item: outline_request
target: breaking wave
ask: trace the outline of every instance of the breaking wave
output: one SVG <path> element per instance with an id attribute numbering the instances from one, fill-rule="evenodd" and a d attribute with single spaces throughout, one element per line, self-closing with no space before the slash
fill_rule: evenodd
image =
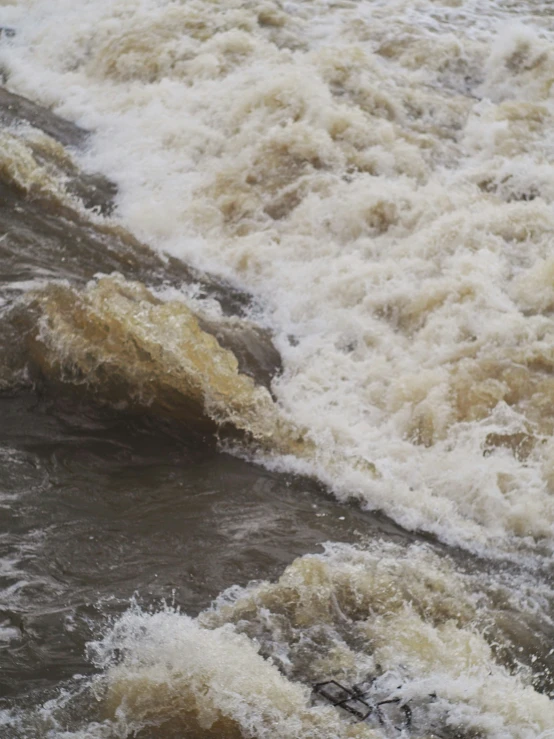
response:
<path id="1" fill-rule="evenodd" d="M 133 608 L 90 647 L 100 675 L 43 711 L 40 730 L 61 737 L 359 737 L 388 736 L 547 739 L 554 725 L 548 655 L 532 633 L 551 634 L 552 594 L 548 585 L 554 529 L 554 378 L 553 140 L 554 16 L 548 3 L 468 0 L 320 1 L 96 0 L 87 3 L 34 1 L 2 3 L 0 45 L 0 63 L 7 85 L 93 132 L 80 148 L 12 122 L 0 129 L 0 178 L 30 202 L 53 202 L 70 224 L 81 218 L 104 260 L 93 270 L 48 272 L 1 295 L 1 336 L 17 337 L 21 356 L 0 368 L 2 386 L 38 374 L 57 389 L 82 388 L 98 402 L 152 413 L 221 434 L 230 429 L 232 447 L 274 469 L 316 476 L 338 497 L 384 513 L 408 530 L 428 532 L 446 544 L 489 559 L 490 581 L 427 547 L 329 545 L 325 553 L 298 558 L 278 580 L 229 590 L 196 620 L 169 608 L 148 612 Z M 324 676 L 363 686 L 372 699 L 397 701 L 365 723 L 354 723 L 312 695 L 309 686 Z M 153 279 L 168 265 L 183 262 L 197 275 L 210 272 L 218 285 L 207 298 L 196 280 Z M 80 699 L 88 706 L 96 695 L 101 707 L 85 728 L 59 729 Z M 78 178 L 79 169 L 100 172 L 118 185 L 112 201 Z M 254 296 L 229 317 L 220 285 Z M 252 369 L 252 343 L 264 344 L 261 370 Z"/>
<path id="2" fill-rule="evenodd" d="M 83 8 L 64 2 L 45 14 L 37 0 L 32 18 L 21 16 L 17 5 L 4 8 L 5 19 L 22 31 L 5 43 L 1 58 L 10 84 L 96 131 L 82 160 L 117 181 L 119 218 L 152 244 L 254 292 L 263 300 L 263 322 L 273 330 L 285 370 L 271 385 L 280 410 L 298 429 L 306 429 L 317 456 L 317 471 L 341 498 L 352 494 L 368 507 L 382 509 L 406 527 L 425 529 L 450 542 L 474 549 L 513 547 L 513 537 L 550 542 L 554 517 L 551 492 L 552 294 L 550 257 L 552 177 L 547 161 L 553 112 L 549 85 L 554 64 L 548 10 L 543 4 L 491 4 L 486 11 L 477 2 L 435 3 L 319 3 L 233 2 L 217 8 L 207 2 L 94 2 Z"/>

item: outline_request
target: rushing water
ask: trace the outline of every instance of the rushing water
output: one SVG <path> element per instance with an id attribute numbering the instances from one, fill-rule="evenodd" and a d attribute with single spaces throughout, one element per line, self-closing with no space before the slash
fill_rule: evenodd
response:
<path id="1" fill-rule="evenodd" d="M 554 737 L 554 414 L 554 10 L 549 0 L 226 0 L 0 0 L 0 341 L 0 734 L 10 739 L 349 738 L 532 739 Z M 371 712 L 363 722 L 311 690 L 331 679 L 360 688 Z"/>

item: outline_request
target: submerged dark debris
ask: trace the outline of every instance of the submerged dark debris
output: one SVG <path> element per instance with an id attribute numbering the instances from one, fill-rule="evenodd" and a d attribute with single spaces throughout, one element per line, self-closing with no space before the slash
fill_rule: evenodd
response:
<path id="1" fill-rule="evenodd" d="M 343 709 L 360 721 L 364 721 L 372 716 L 376 718 L 382 726 L 385 722 L 384 707 L 390 705 L 397 705 L 402 715 L 402 725 L 394 727 L 400 731 L 404 729 L 410 729 L 412 724 L 412 711 L 408 703 L 402 703 L 400 698 L 394 698 L 373 702 L 368 698 L 369 688 L 364 689 L 364 685 L 356 685 L 351 688 L 347 688 L 335 680 L 330 680 L 315 684 L 313 688 L 314 692 L 321 696 L 335 707 Z"/>

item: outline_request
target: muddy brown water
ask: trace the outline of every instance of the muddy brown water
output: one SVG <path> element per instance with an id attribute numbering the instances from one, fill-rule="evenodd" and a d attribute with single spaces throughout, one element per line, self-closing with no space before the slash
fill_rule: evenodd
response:
<path id="1" fill-rule="evenodd" d="M 1 398 L 2 420 L 0 435 L 2 528 L 0 533 L 3 559 L 9 563 L 1 574 L 3 597 L 0 606 L 0 624 L 7 636 L 17 635 L 3 655 L 0 671 L 0 689 L 5 696 L 33 699 L 34 691 L 91 669 L 85 658 L 85 643 L 106 617 L 127 608 L 134 594 L 142 602 L 172 601 L 193 615 L 206 606 L 219 592 L 233 583 L 246 584 L 249 580 L 277 577 L 294 558 L 308 551 L 318 551 L 325 540 L 355 541 L 368 534 L 404 536 L 392 523 L 360 512 L 353 506 L 340 506 L 311 481 L 274 474 L 218 451 L 212 441 L 195 434 L 177 434 L 144 421 L 86 409 L 67 409 L 29 394 Z"/>
<path id="2" fill-rule="evenodd" d="M 0 646 L 0 708 L 24 708 L 39 705 L 75 674 L 89 674 L 93 668 L 86 656 L 86 643 L 100 632 L 110 618 L 126 610 L 132 597 L 145 605 L 170 602 L 194 616 L 228 585 L 275 577 L 298 555 L 319 550 L 326 540 L 354 542 L 368 536 L 387 536 L 407 541 L 414 538 L 386 519 L 334 501 L 321 486 L 310 480 L 273 473 L 219 450 L 213 438 L 191 428 L 91 405 L 79 389 L 64 393 L 62 386 L 49 387 L 29 364 L 22 327 L 13 317 L 13 309 L 29 281 L 57 279 L 79 286 L 98 272 L 118 272 L 149 285 L 181 285 L 195 281 L 203 294 L 218 299 L 226 314 L 239 316 L 252 297 L 188 268 L 175 259 L 163 260 L 123 231 L 91 221 L 86 214 L 36 192 L 24 192 L 5 177 L 0 180 L 0 280 L 4 382 L 0 398 Z M 24 99 L 0 89 L 0 121 L 5 125 L 30 123 L 66 146 L 86 146 L 86 133 Z M 279 357 L 265 336 L 261 342 L 251 335 L 227 337 L 245 370 L 265 385 L 279 368 Z M 109 213 L 116 190 L 103 178 L 70 171 L 69 190 L 87 206 Z"/>
<path id="3" fill-rule="evenodd" d="M 171 422 L 142 413 L 94 405 L 84 385 L 70 388 L 45 380 L 28 356 L 26 334 L 34 318 L 20 302 L 29 284 L 55 280 L 81 287 L 96 274 L 117 272 L 150 288 L 195 286 L 199 295 L 219 301 L 224 315 L 242 317 L 257 298 L 174 260 L 161 258 L 122 229 L 101 221 L 93 213 L 111 213 L 117 193 L 109 181 L 61 162 L 67 190 L 75 202 L 59 200 L 37 190 L 20 188 L 4 173 L 0 179 L 0 519 L 0 710 L 26 712 L 61 694 L 71 680 L 95 672 L 85 646 L 104 632 L 107 624 L 127 610 L 132 598 L 146 609 L 168 602 L 194 617 L 227 587 L 279 577 L 287 565 L 304 553 L 321 551 L 325 541 L 361 543 L 376 537 L 407 544 L 423 540 L 456 559 L 460 566 L 480 572 L 512 566 L 508 563 L 483 562 L 400 528 L 382 515 L 361 511 L 357 504 L 342 505 L 314 480 L 274 473 L 222 451 L 213 435 L 202 432 L 202 424 Z M 507 610 L 502 628 L 504 641 L 513 646 L 500 657 L 512 666 L 525 661 L 537 671 L 536 688 L 549 694 L 552 690 L 551 625 L 544 620 L 517 622 Z M 235 330 L 209 325 L 221 343 L 235 352 L 241 370 L 267 388 L 281 364 L 267 330 Z M 0 123 L 9 127 L 30 123 L 67 147 L 86 146 L 86 133 L 26 100 L 0 90 Z M 8 737 L 32 736 L 7 723 Z"/>

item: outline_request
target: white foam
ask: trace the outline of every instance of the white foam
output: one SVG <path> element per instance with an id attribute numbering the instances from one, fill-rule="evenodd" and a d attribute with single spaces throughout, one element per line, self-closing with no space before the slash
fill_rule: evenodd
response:
<path id="1" fill-rule="evenodd" d="M 392 544 L 372 544 L 365 551 L 345 545 L 330 545 L 324 554 L 298 558 L 275 583 L 262 582 L 223 593 L 212 608 L 194 620 L 170 608 L 145 613 L 134 605 L 100 641 L 91 645 L 91 654 L 102 673 L 95 679 L 95 693 L 104 700 L 105 736 L 125 736 L 148 725 L 159 731 L 201 731 L 207 736 L 239 733 L 243 736 L 332 737 L 397 737 L 397 729 L 372 719 L 364 724 L 351 723 L 343 713 L 310 698 L 309 685 L 332 677 L 347 685 L 368 681 L 367 702 L 397 698 L 412 707 L 411 737 L 423 737 L 449 729 L 465 737 L 475 732 L 493 739 L 531 739 L 548 730 L 554 721 L 552 702 L 534 689 L 531 670 L 502 663 L 507 613 L 521 629 L 534 610 L 529 602 L 508 605 L 501 593 L 503 573 L 488 580 L 457 573 L 452 562 L 419 545 L 406 549 Z"/>
<path id="2" fill-rule="evenodd" d="M 551 287 L 537 285 L 544 260 L 549 257 L 554 180 L 547 156 L 554 143 L 548 81 L 554 57 L 554 28 L 538 4 L 529 7 L 525 26 L 501 4 L 453 3 L 441 10 L 432 2 L 286 5 L 231 2 L 215 13 L 212 3 L 97 1 L 85 4 L 36 2 L 1 8 L 0 21 L 17 26 L 18 34 L 1 54 L 12 86 L 97 132 L 84 161 L 114 178 L 120 187 L 119 214 L 126 224 L 155 246 L 216 272 L 261 295 L 286 368 L 274 389 L 284 410 L 300 426 L 308 426 L 319 451 L 317 470 L 342 498 L 353 495 L 369 507 L 383 509 L 406 527 L 426 529 L 451 542 L 478 549 L 490 544 L 505 549 L 513 536 L 552 540 L 554 507 L 545 468 L 550 462 L 540 436 L 550 433 L 548 405 L 551 390 L 538 365 L 549 365 Z M 483 459 L 486 420 L 497 402 L 509 404 L 527 433 L 540 441 L 525 460 L 505 451 L 509 445 L 491 448 Z M 336 457 L 371 460 L 382 476 L 376 481 Z M 495 421 L 495 435 L 507 434 Z"/>

